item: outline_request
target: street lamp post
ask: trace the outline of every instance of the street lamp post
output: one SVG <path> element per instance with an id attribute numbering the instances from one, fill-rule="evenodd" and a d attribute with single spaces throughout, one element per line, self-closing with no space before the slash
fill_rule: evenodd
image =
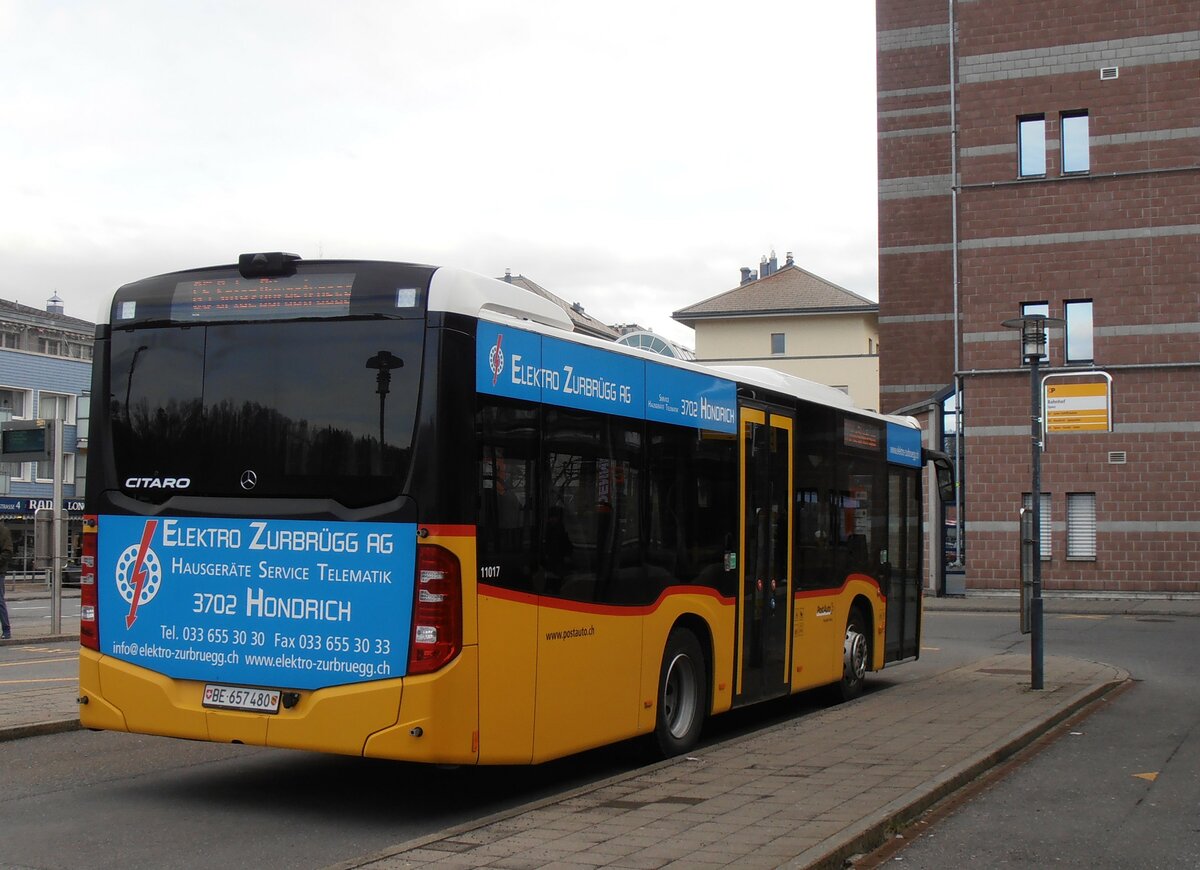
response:
<path id="1" fill-rule="evenodd" d="M 1030 607 L 1031 661 L 1031 689 L 1043 690 L 1043 667 L 1044 651 L 1042 586 L 1041 581 L 1041 518 L 1040 514 L 1041 456 L 1044 432 L 1039 374 L 1039 365 L 1047 349 L 1047 328 L 1065 326 L 1064 320 L 1041 314 L 1027 314 L 1020 317 L 1004 321 L 1002 326 L 1021 330 L 1023 357 L 1030 367 L 1031 405 L 1032 471 L 1031 500 L 1033 527 L 1032 585 Z"/>

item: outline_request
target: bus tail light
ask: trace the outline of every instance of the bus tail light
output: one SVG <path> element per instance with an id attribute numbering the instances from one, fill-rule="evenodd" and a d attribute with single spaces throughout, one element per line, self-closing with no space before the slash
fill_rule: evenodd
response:
<path id="1" fill-rule="evenodd" d="M 97 575 L 98 527 L 98 519 L 96 515 L 85 515 L 83 519 L 81 549 L 80 598 L 80 641 L 82 646 L 99 651 Z"/>
<path id="2" fill-rule="evenodd" d="M 414 616 L 408 668 L 409 675 L 429 673 L 441 668 L 459 653 L 462 643 L 462 596 L 460 564 L 456 556 L 445 548 L 430 544 L 419 544 L 417 556 L 417 580 L 414 601 Z"/>

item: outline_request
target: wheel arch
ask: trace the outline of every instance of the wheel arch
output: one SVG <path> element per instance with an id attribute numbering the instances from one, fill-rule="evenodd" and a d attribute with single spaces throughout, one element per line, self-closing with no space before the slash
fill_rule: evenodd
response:
<path id="1" fill-rule="evenodd" d="M 852 600 L 847 610 L 847 624 L 852 613 L 857 610 L 862 614 L 868 648 L 868 670 L 874 670 L 876 630 L 875 609 L 870 600 L 866 595 L 859 593 Z"/>
<path id="2" fill-rule="evenodd" d="M 695 613 L 687 612 L 679 615 L 673 624 L 667 636 L 677 628 L 681 628 L 690 631 L 699 643 L 704 659 L 706 695 L 704 703 L 704 716 L 712 715 L 713 703 L 716 692 L 714 666 L 714 641 L 712 632 L 707 620 Z"/>

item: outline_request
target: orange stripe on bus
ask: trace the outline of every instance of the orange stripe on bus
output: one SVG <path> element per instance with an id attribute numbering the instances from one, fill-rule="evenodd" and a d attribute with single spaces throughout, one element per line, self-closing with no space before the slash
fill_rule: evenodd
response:
<path id="1" fill-rule="evenodd" d="M 478 594 L 515 602 L 573 612 L 601 615 L 648 615 L 657 610 L 668 597 L 676 595 L 704 595 L 715 599 L 719 603 L 726 606 L 734 606 L 735 598 L 720 595 L 717 591 L 708 587 L 692 586 L 678 586 L 665 590 L 654 603 L 647 605 L 612 605 L 573 601 L 512 590 L 481 583 L 478 587 Z"/>
<path id="2" fill-rule="evenodd" d="M 794 593 L 794 599 L 823 597 L 843 593 L 851 581 L 861 581 L 874 586 L 878 594 L 883 595 L 877 580 L 867 575 L 857 574 L 851 574 L 839 587 L 813 590 L 799 590 Z"/>
<path id="3" fill-rule="evenodd" d="M 447 537 L 473 537 L 476 533 L 476 527 L 472 525 L 428 524 L 419 526 L 428 531 L 430 536 Z"/>

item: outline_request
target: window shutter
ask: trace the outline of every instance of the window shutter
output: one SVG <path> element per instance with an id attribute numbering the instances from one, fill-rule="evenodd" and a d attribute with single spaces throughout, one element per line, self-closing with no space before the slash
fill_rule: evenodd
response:
<path id="1" fill-rule="evenodd" d="M 1069 493 L 1067 505 L 1068 514 L 1067 521 L 1067 558 L 1079 560 L 1096 560 L 1096 493 Z"/>
<path id="2" fill-rule="evenodd" d="M 1042 493 L 1039 507 L 1040 511 L 1040 554 L 1042 562 L 1051 560 L 1052 534 L 1051 509 L 1051 495 L 1047 493 Z M 1027 509 L 1032 508 L 1032 501 L 1028 492 L 1022 495 L 1022 505 Z"/>

